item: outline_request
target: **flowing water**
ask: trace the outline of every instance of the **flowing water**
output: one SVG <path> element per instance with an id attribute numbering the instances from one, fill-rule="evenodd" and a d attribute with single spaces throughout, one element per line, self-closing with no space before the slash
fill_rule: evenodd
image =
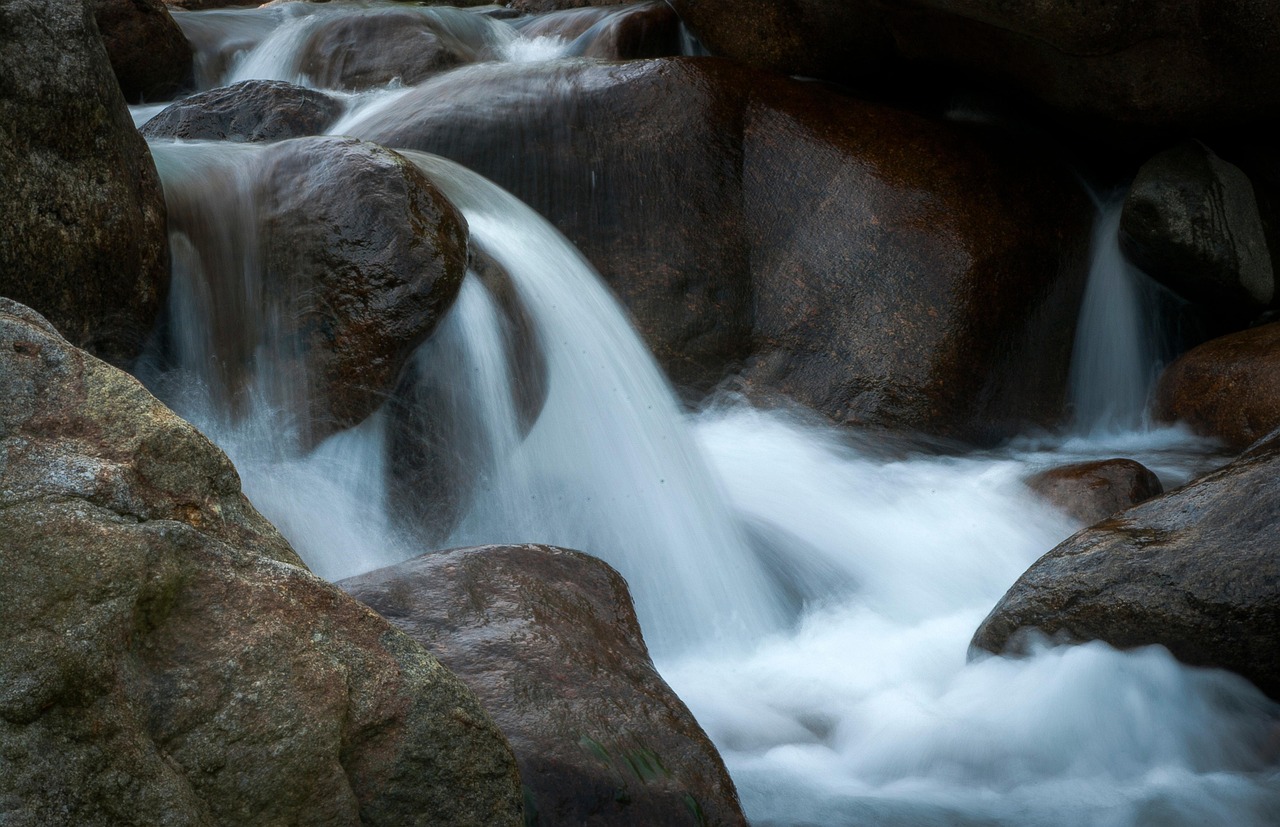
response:
<path id="1" fill-rule="evenodd" d="M 1280 780 L 1274 760 L 1277 709 L 1246 682 L 1226 673 L 1182 667 L 1161 648 L 1122 653 L 1100 644 L 1041 650 L 1029 658 L 968 658 L 968 640 L 984 616 L 1028 564 L 1080 527 L 1032 497 L 1022 481 L 1035 470 L 1082 459 L 1127 455 L 1149 465 L 1170 488 L 1215 462 L 1210 447 L 1178 430 L 1146 428 L 1141 414 L 1158 357 L 1156 315 L 1111 251 L 1116 211 L 1103 211 L 1072 381 L 1077 421 L 1074 436 L 1026 438 L 994 451 L 950 455 L 834 429 L 799 411 L 759 411 L 729 396 L 696 415 L 684 412 L 619 308 L 583 259 L 553 228 L 513 197 L 453 163 L 418 153 L 406 153 L 466 214 L 474 244 L 508 273 L 546 368 L 545 394 L 537 420 L 522 425 L 504 313 L 491 286 L 473 271 L 445 321 L 417 355 L 411 374 L 425 386 L 452 376 L 450 414 L 481 474 L 444 546 L 490 542 L 549 542 L 581 548 L 607 560 L 626 575 L 657 664 L 721 749 L 753 823 L 830 825 L 1280 825 Z M 171 206 L 175 271 L 167 338 L 170 352 L 143 373 L 153 388 L 224 446 L 239 468 L 248 494 L 320 575 L 337 579 L 425 551 L 387 509 L 387 412 L 302 451 L 290 395 L 267 344 L 271 319 L 262 315 L 252 188 L 259 149 L 233 145 L 156 143 L 153 148 Z M 207 58 L 220 52 L 232 78 L 255 70 L 310 82 L 288 67 L 294 45 L 321 10 L 285 5 L 262 10 L 176 14 Z M 212 327 L 217 302 L 243 307 L 251 376 L 233 405 L 220 365 L 227 336 Z M 537 59 L 567 44 L 524 37 L 514 27 L 491 59 Z M 509 25 L 484 18 L 477 31 Z"/>

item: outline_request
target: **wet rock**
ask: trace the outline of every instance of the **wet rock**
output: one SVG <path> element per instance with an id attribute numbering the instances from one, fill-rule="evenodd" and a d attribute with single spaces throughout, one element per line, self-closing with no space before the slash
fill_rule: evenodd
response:
<path id="1" fill-rule="evenodd" d="M 1280 560 L 1275 553 L 1275 539 L 1280 531 L 1280 444 L 1273 440 L 1213 473 L 1077 533 L 1037 561 L 1010 589 L 975 633 L 973 646 L 992 652 L 1020 649 L 1024 629 L 1033 629 L 1072 641 L 1102 640 L 1121 649 L 1160 643 L 1187 664 L 1225 668 L 1247 677 L 1273 698 L 1280 698 Z"/>
<path id="2" fill-rule="evenodd" d="M 1126 198 L 1122 214 L 1121 243 L 1128 257 L 1148 274 L 1188 300 L 1226 318 L 1248 319 L 1270 304 L 1275 294 L 1275 278 L 1263 222 L 1252 182 L 1238 167 L 1223 160 L 1202 144 L 1189 142 L 1155 156 L 1142 166 Z"/>
<path id="3" fill-rule="evenodd" d="M 188 11 L 195 11 L 222 8 L 254 6 L 263 5 L 263 0 L 163 0 L 170 8 Z"/>
<path id="4" fill-rule="evenodd" d="M 605 563 L 581 553 L 541 545 L 482 547 L 430 553 L 398 565 L 343 581 L 341 585 L 424 645 L 474 689 L 515 750 L 532 806 L 529 813 L 541 824 L 745 825 L 733 786 L 716 751 L 689 712 L 652 667 L 623 579 Z"/>
<path id="5" fill-rule="evenodd" d="M 407 11 L 379 10 L 361 14 L 339 16 L 321 21 L 303 49 L 300 61 L 301 70 L 316 85 L 328 88 L 359 90 L 385 85 L 397 78 L 406 85 L 413 85 L 434 74 L 477 59 L 475 50 L 452 35 L 433 18 Z"/>
<path id="6" fill-rule="evenodd" d="M 1090 208 L 1068 173 L 1031 151 L 999 144 L 980 134 L 717 60 L 679 58 L 614 65 L 561 60 L 532 67 L 478 66 L 429 81 L 404 98 L 394 116 L 352 127 L 378 142 L 444 154 L 498 182 L 547 217 L 582 250 L 626 305 L 643 337 L 676 384 L 705 390 L 751 359 L 747 375 L 759 389 L 784 391 L 840 421 L 888 424 L 976 438 L 1008 433 L 1027 421 L 1052 421 L 1062 409 L 1063 383 L 1085 271 Z"/>
<path id="7" fill-rule="evenodd" d="M 345 105 L 335 98 L 320 92 L 280 81 L 248 80 L 229 86 L 211 90 L 188 97 L 161 111 L 141 128 L 142 135 L 150 139 L 172 138 L 186 140 L 274 141 L 321 134 L 342 114 Z"/>
<path id="8" fill-rule="evenodd" d="M 909 71 L 919 71 L 936 84 L 962 70 L 1030 94 L 1059 110 L 1082 118 L 1149 127 L 1237 124 L 1274 117 L 1280 104 L 1280 52 L 1272 46 L 1280 31 L 1280 9 L 1266 0 L 1109 3 L 1061 1 L 1010 3 L 1003 0 L 929 0 L 914 4 L 885 0 L 798 0 L 783 5 L 765 0 L 674 0 L 673 5 L 692 30 L 713 53 L 792 74 L 885 86 Z"/>
<path id="9" fill-rule="evenodd" d="M 632 0 L 509 0 L 508 6 L 523 13 L 534 14 L 581 8 L 593 6 L 609 6 L 624 5 Z"/>
<path id="10" fill-rule="evenodd" d="M 0 299 L 0 518 L 0 749 L 6 769 L 0 776 L 4 820 L 16 824 L 414 824 L 425 811 L 445 823 L 519 824 L 521 807 L 518 776 L 509 748 L 470 692 L 419 646 L 337 589 L 308 573 L 283 538 L 242 496 L 237 473 L 223 454 L 128 376 L 73 348 L 33 311 Z"/>
<path id="11" fill-rule="evenodd" d="M 92 5 L 94 16 L 113 68 L 125 98 L 134 103 L 169 99 L 191 85 L 193 70 L 193 53 L 190 45 L 161 0 L 93 0 Z"/>
<path id="12" fill-rule="evenodd" d="M 1212 340 L 1186 353 L 1165 369 L 1159 380 L 1155 396 L 1154 413 L 1160 420 L 1184 422 L 1199 434 L 1219 438 L 1230 448 L 1243 449 L 1280 426 L 1280 323 L 1272 323 Z"/>
<path id="13" fill-rule="evenodd" d="M 0 7 L 0 136 L 0 163 L 4 184 L 0 199 L 0 293 L 37 309 L 75 344 L 117 364 L 126 364 L 138 355 L 161 309 L 168 280 L 164 200 L 148 147 L 135 130 L 92 19 L 81 0 L 11 0 Z"/>
<path id="14" fill-rule="evenodd" d="M 254 173 L 255 233 L 260 285 L 244 284 L 243 271 L 219 259 L 218 236 L 208 238 L 201 191 L 171 195 L 172 230 L 190 239 L 195 254 L 183 258 L 184 267 L 196 267 L 211 294 L 209 327 L 228 396 L 237 396 L 258 369 L 259 352 L 270 353 L 274 401 L 300 413 L 307 429 L 302 440 L 311 444 L 338 429 L 357 424 L 382 404 L 410 354 L 429 335 L 454 299 L 467 267 L 467 231 L 464 219 L 431 182 L 401 156 L 378 146 L 348 138 L 320 137 L 280 142 L 264 148 L 261 163 Z"/>
<path id="15" fill-rule="evenodd" d="M 1041 498 L 1085 524 L 1090 525 L 1100 521 L 1111 515 L 1163 493 L 1163 486 L 1156 475 L 1140 463 L 1127 459 L 1118 458 L 1106 460 L 1072 464 L 1049 469 L 1035 475 L 1027 480 L 1027 485 Z"/>
<path id="16" fill-rule="evenodd" d="M 388 419 L 386 453 L 388 509 L 401 528 L 411 533 L 416 542 L 435 547 L 444 543 L 470 507 L 477 484 L 490 475 L 527 434 L 540 414 L 548 391 L 548 367 L 538 331 L 505 269 L 474 246 L 471 251 L 471 274 L 476 278 L 473 301 L 487 303 L 492 309 L 508 377 L 507 382 L 513 407 L 508 434 L 492 434 L 485 422 L 494 412 L 478 408 L 489 398 L 482 387 L 472 387 L 474 364 L 467 345 L 464 327 L 484 321 L 451 315 L 419 350 L 401 375 L 386 405 Z"/>
<path id="17" fill-rule="evenodd" d="M 638 3 L 619 7 L 595 6 L 549 13 L 530 18 L 519 27 L 526 38 L 555 37 L 572 42 L 571 54 L 608 60 L 629 60 L 678 55 L 681 51 L 680 19 L 666 3 Z"/>

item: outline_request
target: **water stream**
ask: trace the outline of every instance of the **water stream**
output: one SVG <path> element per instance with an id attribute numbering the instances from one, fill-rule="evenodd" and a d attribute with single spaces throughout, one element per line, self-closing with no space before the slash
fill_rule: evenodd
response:
<path id="1" fill-rule="evenodd" d="M 1108 251 L 1116 212 L 1103 213 L 1073 380 L 1076 433 L 1016 441 L 996 451 L 941 455 L 832 428 L 799 411 L 759 411 L 730 396 L 695 414 L 683 412 L 656 365 L 586 261 L 553 228 L 508 193 L 453 163 L 419 153 L 406 153 L 465 213 L 475 245 L 508 272 L 546 361 L 547 390 L 541 413 L 525 434 L 512 388 L 502 318 L 490 289 L 472 272 L 446 320 L 418 354 L 418 379 L 427 383 L 434 365 L 456 377 L 457 410 L 483 454 L 484 474 L 444 546 L 490 542 L 547 542 L 581 548 L 606 559 L 628 578 L 655 661 L 722 751 L 753 824 L 1255 826 L 1280 824 L 1280 774 L 1262 747 L 1275 730 L 1278 709 L 1243 680 L 1225 673 L 1183 667 L 1160 648 L 1122 653 L 1100 644 L 1043 650 L 1028 659 L 967 659 L 970 635 L 995 602 L 1030 563 L 1081 526 L 1032 497 L 1022 481 L 1037 470 L 1080 459 L 1127 455 L 1149 465 L 1172 487 L 1214 462 L 1208 446 L 1178 429 L 1152 430 L 1143 419 L 1148 380 L 1158 357 L 1149 306 Z M 156 142 L 153 147 L 169 200 L 204 229 L 174 235 L 175 279 L 169 316 L 173 353 L 144 376 L 154 389 L 225 448 L 241 471 L 247 493 L 320 575 L 338 579 L 427 550 L 398 527 L 387 507 L 385 412 L 302 452 L 268 353 L 257 359 L 247 399 L 232 416 L 217 370 L 221 337 L 208 330 L 210 261 L 244 285 L 245 310 L 256 308 L 252 187 L 257 147 Z M 289 7 L 176 15 L 204 51 L 238 54 L 223 80 L 257 71 L 309 82 L 287 66 L 292 43 L 321 11 Z M 492 59 L 534 58 L 547 43 L 513 47 L 504 33 Z M 508 25 L 485 17 L 476 30 Z"/>

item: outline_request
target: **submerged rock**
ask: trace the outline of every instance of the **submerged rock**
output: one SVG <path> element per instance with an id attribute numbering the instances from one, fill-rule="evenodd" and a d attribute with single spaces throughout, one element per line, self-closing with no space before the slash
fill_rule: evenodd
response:
<path id="1" fill-rule="evenodd" d="M 794 0 L 783 5 L 769 0 L 673 0 L 676 10 L 712 53 L 787 73 L 881 86 L 892 85 L 900 76 L 915 71 L 937 84 L 960 71 L 1027 93 L 1069 115 L 1144 127 L 1217 126 L 1272 119 L 1280 109 L 1280 52 L 1273 45 L 1280 32 L 1280 8 L 1268 0 L 1189 0 L 1112 3 L 1057 0 L 1012 3 L 1005 0 L 927 0 L 910 4 L 883 0 Z"/>
<path id="2" fill-rule="evenodd" d="M 1262 217 L 1252 183 L 1243 170 L 1223 160 L 1202 144 L 1190 142 L 1156 155 L 1142 166 L 1124 202 L 1121 227 L 1121 244 L 1127 256 L 1145 272 L 1180 295 L 1222 317 L 1247 320 L 1272 303 L 1275 293 L 1275 276 Z"/>
<path id="3" fill-rule="evenodd" d="M 133 103 L 167 100 L 191 85 L 193 78 L 193 50 L 161 0 L 92 0 L 93 13 L 108 55 L 124 96 Z"/>
<path id="4" fill-rule="evenodd" d="M 760 392 L 784 391 L 839 421 L 887 425 L 971 438 L 1006 435 L 1027 422 L 1053 422 L 1062 410 L 1075 318 L 1084 284 L 1090 212 L 1086 198 L 1065 169 L 1022 148 L 1007 146 L 976 132 L 717 60 L 677 58 L 614 64 L 562 61 L 527 66 L 480 65 L 428 81 L 398 101 L 395 113 L 352 128 L 375 141 L 443 154 L 494 180 L 543 213 L 583 251 L 628 308 L 647 344 L 676 383 L 705 390 L 750 360 L 746 376 Z"/>
<path id="5" fill-rule="evenodd" d="M 15 824 L 418 824 L 426 812 L 443 824 L 521 824 L 520 780 L 508 746 L 468 690 L 418 645 L 339 590 L 308 573 L 287 543 L 243 496 L 235 469 L 219 450 L 126 375 L 73 348 L 34 312 L 6 300 L 0 304 L 0 537 L 0 756 L 0 820 Z"/>
<path id="6" fill-rule="evenodd" d="M 141 127 L 142 134 L 150 139 L 273 141 L 321 134 L 341 115 L 345 107 L 341 101 L 324 93 L 280 81 L 249 80 L 190 96 L 164 109 Z"/>
<path id="7" fill-rule="evenodd" d="M 1133 460 L 1117 458 L 1105 460 L 1072 464 L 1049 469 L 1039 473 L 1027 480 L 1027 485 L 1043 499 L 1087 525 L 1094 524 L 1111 515 L 1163 493 L 1163 487 L 1158 477 L 1146 467 Z"/>
<path id="8" fill-rule="evenodd" d="M 1157 419 L 1187 423 L 1197 433 L 1222 440 L 1230 448 L 1241 450 L 1280 426 L 1280 323 L 1272 323 L 1212 340 L 1189 351 L 1164 370 L 1158 383 L 1154 403 L 1154 413 Z"/>
<path id="9" fill-rule="evenodd" d="M 0 8 L 0 172 L 4 183 L 0 198 L 0 293 L 39 310 L 73 343 L 116 364 L 126 364 L 138 355 L 162 308 L 168 277 L 164 201 L 156 171 L 144 140 L 135 129 L 86 4 L 80 0 L 8 0 Z"/>
<path id="10" fill-rule="evenodd" d="M 1045 555 L 1020 577 L 977 630 L 972 646 L 993 652 L 1019 649 L 1028 628 L 1071 641 L 1101 640 L 1120 648 L 1160 644 L 1188 664 L 1225 668 L 1247 677 L 1272 698 L 1280 698 L 1280 556 L 1275 553 L 1280 529 L 1280 442 L 1273 439 L 1218 471 L 1079 532 Z"/>
<path id="11" fill-rule="evenodd" d="M 745 824 L 733 784 L 714 748 L 688 710 L 652 667 L 623 578 L 603 562 L 578 552 L 543 545 L 481 547 L 429 553 L 401 564 L 343 581 L 340 585 L 422 643 L 471 686 L 510 741 L 519 760 L 530 806 L 529 817 L 538 824 L 720 825 Z"/>

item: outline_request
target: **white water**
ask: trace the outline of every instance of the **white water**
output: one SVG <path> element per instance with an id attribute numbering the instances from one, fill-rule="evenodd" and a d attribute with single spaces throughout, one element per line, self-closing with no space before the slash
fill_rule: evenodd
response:
<path id="1" fill-rule="evenodd" d="M 551 377 L 546 407 L 526 439 L 519 435 L 494 305 L 483 286 L 470 277 L 450 315 L 421 353 L 422 364 L 451 364 L 491 443 L 491 466 L 467 515 L 446 544 L 543 541 L 579 547 L 605 557 L 627 576 L 658 665 L 721 749 L 754 824 L 1107 826 L 1280 825 L 1280 778 L 1275 767 L 1277 708 L 1233 675 L 1184 668 L 1160 649 L 1121 654 L 1101 645 L 1045 650 L 1030 658 L 966 660 L 969 638 L 986 613 L 1028 564 L 1079 527 L 1031 498 L 1020 480 L 1052 464 L 1112 456 L 1133 456 L 1175 485 L 1208 463 L 1205 446 L 1180 431 L 1132 432 L 1140 423 L 1152 358 L 1135 349 L 1154 339 L 1139 293 L 1103 283 L 1120 301 L 1088 298 L 1101 312 L 1084 321 L 1073 377 L 1079 436 L 1017 443 L 1003 450 L 950 458 L 866 441 L 790 413 L 761 413 L 731 400 L 698 416 L 685 415 L 606 290 L 558 234 L 510 196 L 449 162 L 413 155 L 465 211 L 476 242 L 507 268 L 539 330 Z M 302 456 L 292 447 L 290 415 L 260 386 L 242 420 L 228 417 L 206 372 L 211 354 L 196 335 L 176 371 L 153 378 L 158 391 L 226 448 L 241 471 L 247 493 L 320 574 L 334 579 L 402 559 L 423 550 L 399 534 L 386 513 L 382 415 Z M 219 188 L 251 169 L 251 150 L 156 144 L 155 151 L 167 187 L 185 187 L 231 217 L 253 209 Z M 174 313 L 190 334 L 201 330 L 199 278 L 189 266 L 174 292 Z M 252 256 L 229 219 L 224 258 L 251 268 Z M 1094 273 L 1121 272 L 1098 255 Z"/>

